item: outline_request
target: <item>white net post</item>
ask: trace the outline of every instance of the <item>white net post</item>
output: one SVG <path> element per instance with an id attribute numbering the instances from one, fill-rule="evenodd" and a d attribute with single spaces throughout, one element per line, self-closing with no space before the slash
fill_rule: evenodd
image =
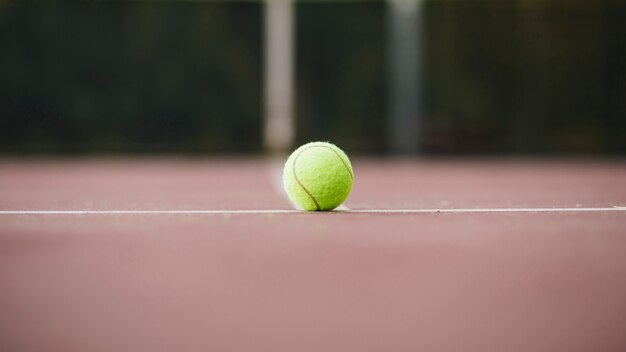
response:
<path id="1" fill-rule="evenodd" d="M 388 34 L 389 86 L 388 139 L 391 151 L 400 154 L 412 154 L 418 152 L 418 142 L 420 103 L 419 81 L 420 57 L 419 53 L 420 45 L 420 14 L 422 7 L 422 0 L 388 0 Z"/>
<path id="2" fill-rule="evenodd" d="M 294 107 L 293 109 L 294 95 L 293 32 L 293 5 L 292 0 L 265 0 L 265 29 L 264 33 L 265 49 L 265 67 L 264 80 L 265 88 L 264 145 L 267 150 L 277 152 L 284 151 L 292 147 L 295 135 Z"/>

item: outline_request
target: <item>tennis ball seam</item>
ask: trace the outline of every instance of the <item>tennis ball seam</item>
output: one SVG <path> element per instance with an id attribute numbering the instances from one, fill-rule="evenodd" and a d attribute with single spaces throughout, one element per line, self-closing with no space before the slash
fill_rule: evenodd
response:
<path id="1" fill-rule="evenodd" d="M 327 146 L 323 146 L 323 145 L 321 146 L 316 146 L 318 147 L 322 147 L 331 150 L 337 157 L 342 163 L 344 165 L 350 176 L 351 180 L 355 180 L 354 179 L 352 172 L 346 163 L 343 159 L 337 152 L 337 151 Z"/>
<path id="2" fill-rule="evenodd" d="M 299 152 L 294 158 L 292 166 L 292 173 L 295 180 L 298 184 L 313 201 L 317 209 L 317 211 L 321 210 L 321 206 L 319 204 L 317 200 L 312 194 L 302 183 L 297 176 L 296 171 L 296 167 L 297 161 L 301 154 L 305 151 L 309 149 L 316 148 L 324 148 L 329 150 L 333 152 L 342 163 L 346 169 L 352 181 L 354 178 L 352 172 L 346 163 L 340 155 L 333 149 L 327 146 L 323 145 L 313 145 L 299 151 Z"/>
<path id="3" fill-rule="evenodd" d="M 308 189 L 304 186 L 297 176 L 296 171 L 296 165 L 298 157 L 306 150 L 315 147 L 313 146 L 302 149 L 297 155 L 296 155 L 293 161 L 292 168 L 292 173 L 295 180 L 298 184 L 312 200 L 314 203 L 317 209 L 317 211 L 321 210 L 321 208 L 318 202 Z"/>

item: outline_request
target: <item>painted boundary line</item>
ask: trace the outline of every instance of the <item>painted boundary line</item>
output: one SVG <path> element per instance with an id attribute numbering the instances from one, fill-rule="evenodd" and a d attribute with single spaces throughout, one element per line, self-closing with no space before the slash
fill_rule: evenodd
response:
<path id="1" fill-rule="evenodd" d="M 313 214 L 319 212 L 308 212 L 297 210 L 6 210 L 0 211 L 0 215 L 211 215 L 280 214 Z M 339 210 L 329 213 L 338 214 L 409 214 L 432 213 L 577 213 L 600 212 L 626 212 L 626 206 L 616 206 L 612 207 L 582 208 L 468 208 L 416 209 L 367 209 Z"/>

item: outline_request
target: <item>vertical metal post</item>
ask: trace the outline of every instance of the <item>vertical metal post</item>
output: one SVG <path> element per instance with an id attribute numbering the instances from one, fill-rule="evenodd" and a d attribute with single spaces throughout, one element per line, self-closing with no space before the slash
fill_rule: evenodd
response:
<path id="1" fill-rule="evenodd" d="M 264 146 L 268 151 L 284 151 L 292 147 L 295 135 L 295 123 L 293 103 L 294 98 L 293 57 L 293 7 L 292 0 L 265 0 L 265 28 L 264 32 L 265 52 L 265 71 L 264 75 L 265 97 Z"/>
<path id="2" fill-rule="evenodd" d="M 389 7 L 388 32 L 389 90 L 389 112 L 388 139 L 391 152 L 402 154 L 410 154 L 418 152 L 418 142 L 420 103 L 419 81 L 420 75 L 420 19 L 422 4 L 422 0 L 388 0 Z"/>

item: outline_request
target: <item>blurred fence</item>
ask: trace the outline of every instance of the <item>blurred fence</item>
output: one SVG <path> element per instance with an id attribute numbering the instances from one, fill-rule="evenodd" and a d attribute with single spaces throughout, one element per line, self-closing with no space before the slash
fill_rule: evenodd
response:
<path id="1" fill-rule="evenodd" d="M 229 2 L 19 1 L 1 0 L 0 5 L 0 150 L 3 154 L 102 152 L 254 153 L 262 151 L 263 107 L 263 2 Z M 414 136 L 422 153 L 568 153 L 625 154 L 626 146 L 626 0 L 591 1 L 494 1 L 430 1 L 423 1 L 420 25 L 419 124 Z M 388 5 L 385 1 L 325 2 L 297 2 L 294 7 L 296 143 L 312 140 L 331 140 L 354 152 L 389 153 L 388 112 Z"/>

